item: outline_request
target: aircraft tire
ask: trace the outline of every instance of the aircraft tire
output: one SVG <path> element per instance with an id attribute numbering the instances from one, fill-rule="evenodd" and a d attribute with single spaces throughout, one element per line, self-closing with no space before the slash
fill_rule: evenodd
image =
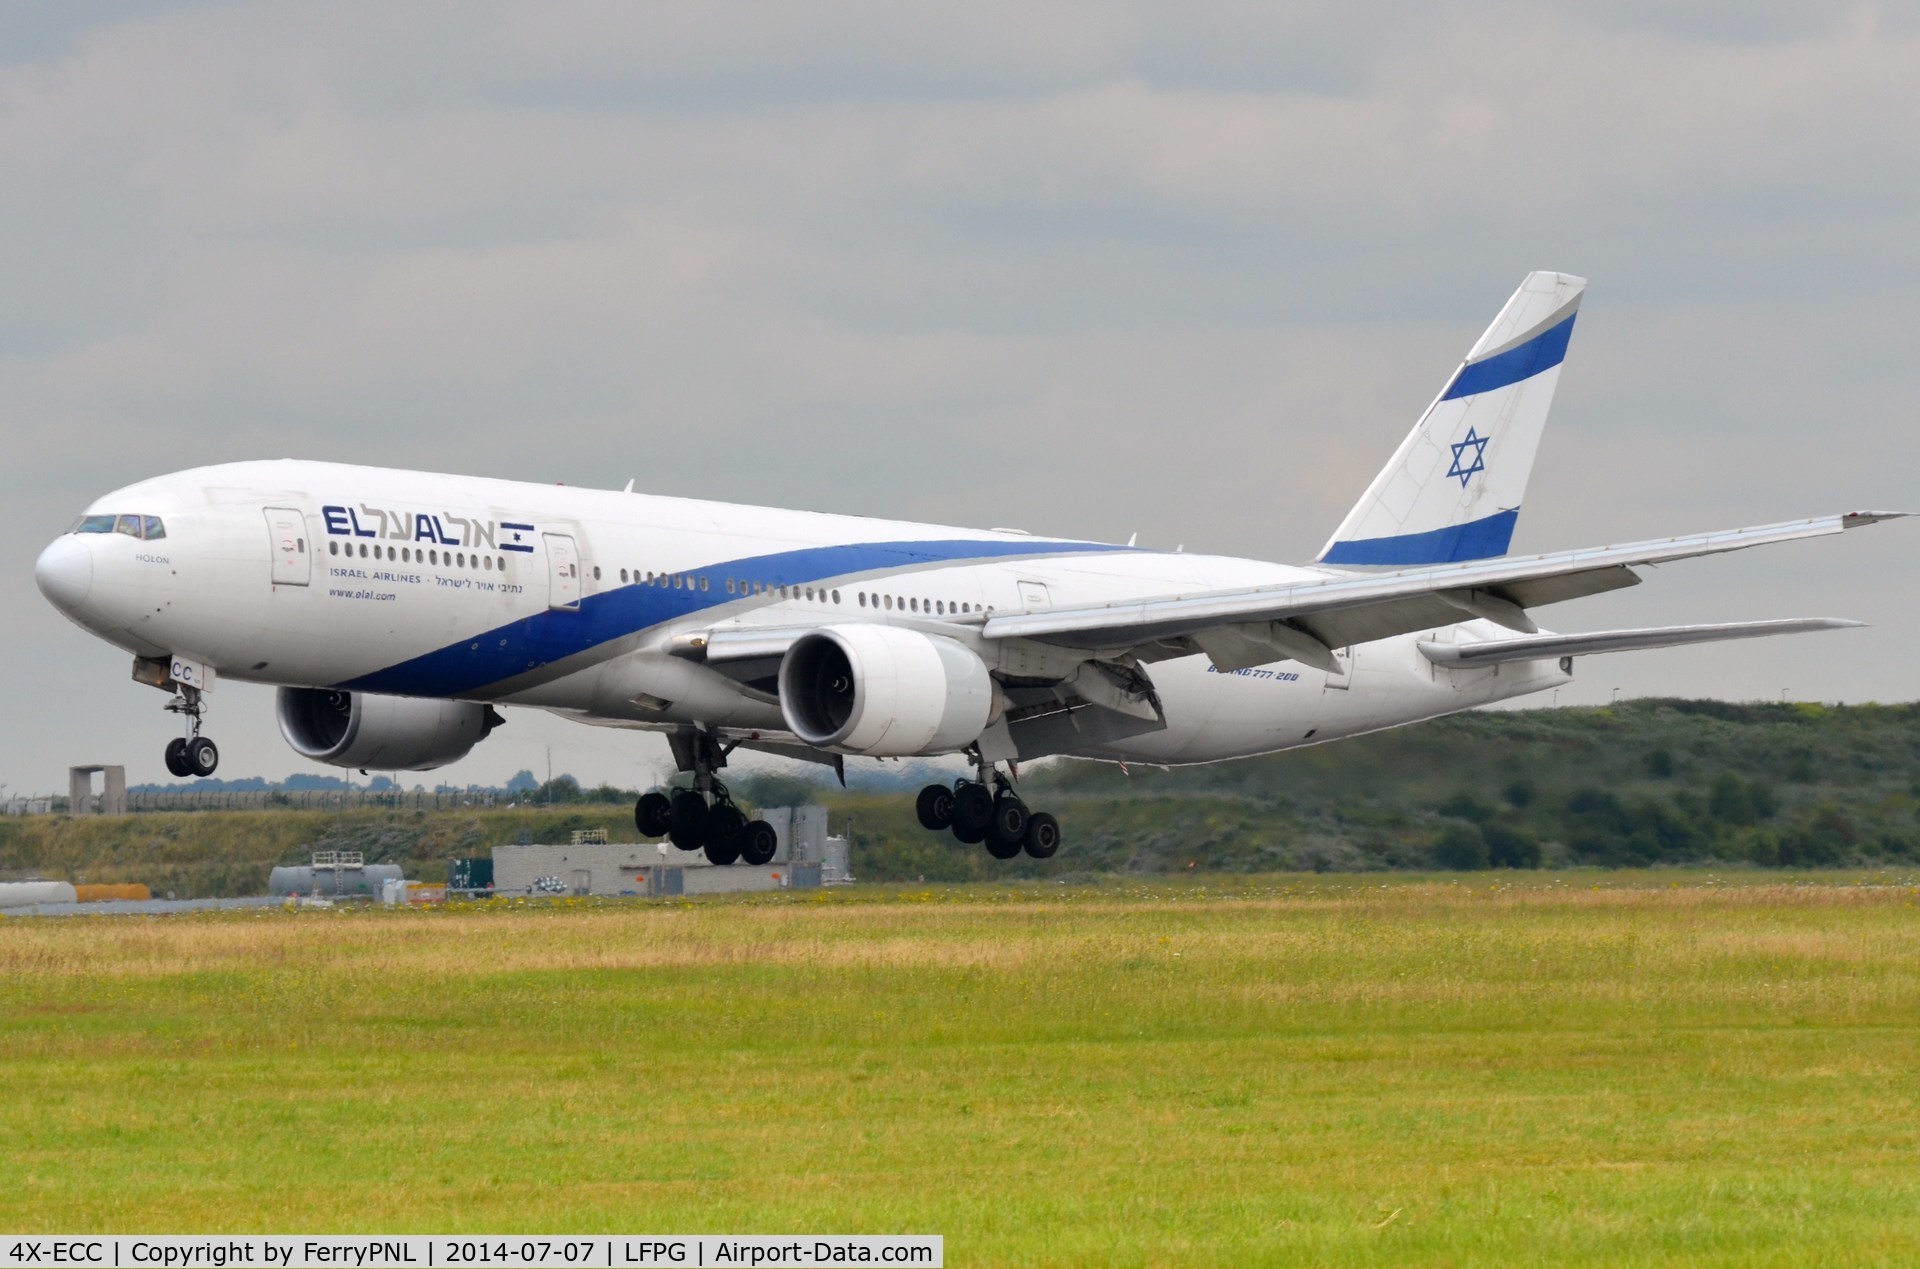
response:
<path id="1" fill-rule="evenodd" d="M 653 791 L 639 797 L 635 807 L 635 818 L 636 826 L 641 835 L 652 838 L 658 838 L 669 834 L 672 822 L 672 802 L 664 793 Z"/>
<path id="2" fill-rule="evenodd" d="M 1037 859 L 1051 858 L 1058 850 L 1061 840 L 1061 831 L 1057 819 L 1047 812 L 1033 813 L 1027 821 L 1023 844 L 1026 854 Z"/>
<path id="3" fill-rule="evenodd" d="M 699 850 L 706 842 L 705 834 L 709 808 L 703 796 L 693 790 L 683 790 L 672 797 L 669 836 L 674 845 L 683 851 Z"/>
<path id="4" fill-rule="evenodd" d="M 990 838 L 1012 843 L 1017 848 L 1023 842 L 1030 814 L 1024 803 L 1017 797 L 1007 794 L 1003 794 L 994 800 L 989 828 Z"/>
<path id="5" fill-rule="evenodd" d="M 184 778 L 192 774 L 186 764 L 185 753 L 187 743 L 184 738 L 175 738 L 166 745 L 164 753 L 164 762 L 169 773 L 176 777 Z"/>
<path id="6" fill-rule="evenodd" d="M 944 831 L 953 824 L 955 813 L 955 795 L 951 787 L 944 785 L 929 785 L 922 789 L 916 801 L 916 812 L 922 826 L 932 832 Z"/>
<path id="7" fill-rule="evenodd" d="M 1022 849 L 1022 842 L 1017 839 L 1010 841 L 990 832 L 985 839 L 986 848 L 992 857 L 999 860 L 1009 860 L 1018 856 Z"/>
<path id="8" fill-rule="evenodd" d="M 773 861 L 778 843 L 776 832 L 771 824 L 763 820 L 755 820 L 746 825 L 740 843 L 740 857 L 742 862 L 757 867 L 769 864 Z"/>
<path id="9" fill-rule="evenodd" d="M 704 839 L 708 846 L 717 844 L 734 852 L 736 856 L 740 855 L 748 824 L 746 817 L 737 807 L 725 803 L 712 807 L 708 813 L 705 826 Z"/>
<path id="10" fill-rule="evenodd" d="M 984 833 L 992 821 L 994 808 L 993 794 L 985 785 L 970 781 L 961 784 L 954 792 L 953 826 L 957 836 L 962 828 L 969 834 Z M 963 841 L 977 842 L 983 838 L 976 837 L 961 837 Z"/>
<path id="11" fill-rule="evenodd" d="M 951 827 L 951 831 L 956 839 L 963 844 L 976 845 L 987 839 L 987 831 L 985 827 L 969 827 L 956 819 Z"/>
<path id="12" fill-rule="evenodd" d="M 740 851 L 737 845 L 726 845 L 710 841 L 705 846 L 704 851 L 709 861 L 716 866 L 730 866 L 740 859 Z"/>
<path id="13" fill-rule="evenodd" d="M 200 736 L 186 743 L 184 750 L 184 761 L 190 775 L 203 778 L 210 776 L 217 770 L 219 759 L 217 746 L 208 737 Z"/>

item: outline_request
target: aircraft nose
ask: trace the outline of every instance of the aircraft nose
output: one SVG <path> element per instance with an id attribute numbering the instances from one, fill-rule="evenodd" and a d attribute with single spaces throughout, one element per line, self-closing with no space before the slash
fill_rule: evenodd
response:
<path id="1" fill-rule="evenodd" d="M 62 610 L 71 613 L 79 609 L 89 594 L 93 578 L 93 557 L 89 547 L 72 534 L 54 540 L 38 557 L 35 570 L 37 584 L 48 600 Z"/>

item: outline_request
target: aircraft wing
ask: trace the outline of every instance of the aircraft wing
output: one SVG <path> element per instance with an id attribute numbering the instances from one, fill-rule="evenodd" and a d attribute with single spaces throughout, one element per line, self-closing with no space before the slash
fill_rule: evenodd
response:
<path id="1" fill-rule="evenodd" d="M 988 615 L 980 631 L 988 639 L 1022 638 L 1109 655 L 1131 651 L 1148 661 L 1204 650 L 1222 671 L 1291 658 L 1326 669 L 1333 665 L 1332 649 L 1481 617 L 1525 634 L 1536 632 L 1525 608 L 1638 583 L 1633 567 L 1839 533 L 1906 513 L 1863 512 L 1622 545 L 1360 574 L 1338 572 L 1305 582 Z"/>
<path id="2" fill-rule="evenodd" d="M 1422 654 L 1437 664 L 1470 667 L 1580 655 L 1660 648 L 1693 644 L 1858 627 L 1866 623 L 1836 618 L 1808 618 L 1546 635 L 1479 641 L 1458 644 L 1424 641 L 1417 644 Z"/>

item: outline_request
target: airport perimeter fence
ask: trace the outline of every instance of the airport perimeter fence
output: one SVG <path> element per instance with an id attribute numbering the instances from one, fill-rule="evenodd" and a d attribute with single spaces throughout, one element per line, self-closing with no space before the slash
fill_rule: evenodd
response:
<path id="1" fill-rule="evenodd" d="M 172 792 L 130 791 L 127 798 L 129 813 L 152 813 L 221 810 L 338 810 L 367 808 L 406 810 L 429 810 L 558 807 L 613 805 L 593 798 L 548 802 L 536 797 L 492 791 L 361 791 L 331 790 L 226 792 L 196 790 Z M 66 797 L 24 796 L 6 798 L 0 808 L 8 816 L 67 814 L 70 806 Z"/>

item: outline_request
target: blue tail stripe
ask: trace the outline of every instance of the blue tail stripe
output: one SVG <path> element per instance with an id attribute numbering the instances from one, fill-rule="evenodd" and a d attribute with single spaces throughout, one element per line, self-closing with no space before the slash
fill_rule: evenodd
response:
<path id="1" fill-rule="evenodd" d="M 1518 517 L 1517 508 L 1473 521 L 1423 533 L 1336 542 L 1323 555 L 1320 562 L 1330 564 L 1410 566 L 1458 562 L 1503 556 L 1508 550 Z"/>
<path id="2" fill-rule="evenodd" d="M 1522 344 L 1482 361 L 1463 366 L 1442 396 L 1442 400 L 1449 400 L 1495 390 L 1522 381 L 1560 364 L 1564 360 L 1577 312 Z"/>
<path id="3" fill-rule="evenodd" d="M 769 587 L 818 584 L 857 575 L 1012 556 L 1127 551 L 1128 547 L 1086 542 L 963 540 L 863 543 L 809 548 L 690 567 L 680 573 L 710 578 L 707 592 L 635 583 L 585 596 L 576 611 L 547 610 L 462 639 L 454 644 L 337 685 L 340 689 L 429 697 L 462 696 L 669 621 L 747 598 L 725 593 L 726 578 L 762 583 Z"/>

